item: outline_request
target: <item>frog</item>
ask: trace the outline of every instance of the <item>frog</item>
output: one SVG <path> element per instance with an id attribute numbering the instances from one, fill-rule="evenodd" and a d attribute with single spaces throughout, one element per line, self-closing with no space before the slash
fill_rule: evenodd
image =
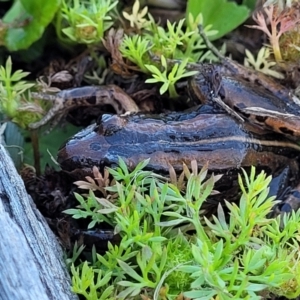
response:
<path id="1" fill-rule="evenodd" d="M 92 173 L 92 167 L 97 166 L 102 172 L 105 167 L 114 167 L 118 165 L 119 157 L 123 159 L 130 170 L 134 169 L 141 160 L 150 159 L 146 169 L 167 176 L 171 165 L 178 174 L 182 169 L 182 164 L 190 165 L 192 161 L 196 160 L 199 168 L 208 163 L 210 173 L 225 175 L 216 183 L 216 189 L 221 193 L 208 202 L 209 207 L 217 207 L 216 203 L 220 202 L 229 195 L 237 195 L 238 188 L 237 177 L 242 167 L 248 172 L 253 164 L 258 171 L 262 170 L 276 177 L 288 166 L 293 177 L 298 178 L 298 165 L 296 161 L 299 155 L 300 145 L 275 133 L 271 134 L 258 129 L 247 123 L 242 125 L 236 120 L 224 112 L 218 112 L 210 105 L 204 105 L 183 114 L 176 112 L 172 113 L 155 115 L 139 114 L 123 116 L 104 114 L 98 124 L 93 124 L 76 134 L 59 149 L 57 160 L 63 170 L 74 178 L 82 178 Z"/>
<path id="2" fill-rule="evenodd" d="M 92 125 L 71 138 L 58 152 L 58 161 L 64 171 L 78 178 L 90 173 L 93 164 L 101 168 L 116 165 L 118 156 L 124 158 L 129 168 L 133 168 L 143 159 L 150 158 L 148 168 L 161 173 L 168 173 L 170 163 L 178 172 L 182 167 L 182 163 L 189 165 L 195 158 L 201 168 L 207 160 L 211 171 L 224 174 L 225 186 L 230 182 L 234 182 L 240 169 L 254 165 L 275 176 L 288 165 L 292 171 L 292 177 L 298 178 L 298 167 L 296 161 L 299 155 L 299 145 L 295 142 L 299 137 L 300 119 L 297 114 L 300 101 L 289 90 L 262 74 L 246 69 L 238 64 L 226 60 L 223 65 L 217 65 L 204 63 L 191 65 L 191 69 L 197 68 L 198 74 L 189 81 L 187 88 L 191 99 L 201 108 L 192 108 L 193 112 L 172 113 L 165 115 L 140 115 L 140 109 L 130 97 L 118 87 L 113 85 L 100 87 L 85 87 L 61 91 L 53 99 L 55 104 L 46 116 L 39 122 L 30 125 L 35 129 L 46 123 L 57 114 L 61 116 L 77 105 L 111 104 L 115 109 L 117 114 L 112 116 L 104 115 L 97 125 Z M 157 136 L 161 138 L 152 142 L 157 148 L 153 148 L 147 143 Z M 215 113 L 205 113 L 201 107 L 209 107 Z M 46 100 L 47 96 L 35 95 Z M 121 143 L 117 143 L 117 137 L 121 138 Z M 196 133 L 203 131 L 203 135 Z M 236 73 L 242 76 L 236 77 Z"/>

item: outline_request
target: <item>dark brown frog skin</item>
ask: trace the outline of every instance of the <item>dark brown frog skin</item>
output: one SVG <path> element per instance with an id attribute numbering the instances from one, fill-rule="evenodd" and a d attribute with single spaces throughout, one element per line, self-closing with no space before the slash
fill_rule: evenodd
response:
<path id="1" fill-rule="evenodd" d="M 142 160 L 150 158 L 149 168 L 158 172 L 168 172 L 170 163 L 177 170 L 182 169 L 182 163 L 189 165 L 194 158 L 198 161 L 199 166 L 203 166 L 208 160 L 211 170 L 228 170 L 252 165 L 270 168 L 274 172 L 278 167 L 286 165 L 288 161 L 298 155 L 300 146 L 277 135 L 264 133 L 263 131 L 249 132 L 249 129 L 256 130 L 248 125 L 242 125 L 226 114 L 220 113 L 211 113 L 203 107 L 194 112 L 187 114 L 177 113 L 153 116 L 135 115 L 122 117 L 117 115 L 104 115 L 99 125 L 92 125 L 71 138 L 58 152 L 58 161 L 63 169 L 75 174 L 80 170 L 90 170 L 94 164 L 100 167 L 116 165 L 118 161 L 118 156 L 122 157 L 131 170 Z"/>
<path id="2" fill-rule="evenodd" d="M 284 94 L 279 84 L 277 91 L 273 84 L 268 90 L 265 86 L 236 77 L 223 71 L 225 70 L 215 65 L 205 64 L 200 73 L 192 78 L 189 82 L 189 89 L 191 96 L 194 100 L 202 103 L 213 102 L 213 97 L 220 97 L 223 103 L 229 107 L 246 121 L 263 129 L 267 129 L 281 134 L 292 140 L 300 140 L 300 121 L 299 112 L 300 104 L 298 99 L 288 94 L 286 90 Z"/>
<path id="3" fill-rule="evenodd" d="M 200 168 L 208 162 L 210 172 L 225 174 L 215 189 L 228 191 L 237 187 L 236 177 L 240 168 L 248 168 L 254 165 L 259 170 L 263 170 L 275 176 L 281 172 L 286 166 L 290 166 L 295 177 L 298 171 L 297 165 L 294 160 L 299 154 L 300 146 L 275 134 L 267 134 L 260 130 L 255 133 L 249 130 L 255 130 L 246 124 L 242 125 L 226 114 L 214 112 L 210 106 L 202 106 L 193 112 L 187 113 L 177 113 L 156 116 L 134 115 L 124 117 L 116 115 L 104 115 L 99 125 L 92 125 L 71 138 L 58 152 L 58 161 L 63 169 L 76 178 L 83 178 L 84 175 L 91 174 L 91 168 L 95 165 L 102 169 L 106 166 L 117 166 L 119 155 L 131 170 L 142 160 L 150 158 L 148 169 L 162 173 L 168 173 L 169 164 L 173 166 L 176 171 L 182 170 L 182 162 L 189 166 L 192 160 L 196 160 Z"/>

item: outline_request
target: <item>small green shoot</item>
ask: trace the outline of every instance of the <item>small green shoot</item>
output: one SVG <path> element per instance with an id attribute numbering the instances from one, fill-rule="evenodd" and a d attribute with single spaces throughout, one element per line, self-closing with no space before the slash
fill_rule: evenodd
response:
<path id="1" fill-rule="evenodd" d="M 246 49 L 245 52 L 246 56 L 244 61 L 244 65 L 248 67 L 253 67 L 254 69 L 263 73 L 279 79 L 283 79 L 285 77 L 281 73 L 273 69 L 273 68 L 276 64 L 276 62 L 272 61 L 270 61 L 270 55 L 271 53 L 269 48 L 267 47 L 262 47 L 259 51 L 257 55 L 256 59 L 250 51 Z"/>
<path id="2" fill-rule="evenodd" d="M 144 82 L 149 83 L 157 83 L 162 82 L 163 84 L 160 89 L 160 94 L 164 94 L 168 90 L 170 97 L 173 98 L 178 97 L 175 86 L 176 82 L 181 79 L 195 75 L 199 72 L 197 71 L 187 71 L 186 68 L 188 61 L 188 59 L 183 60 L 180 64 L 176 62 L 169 73 L 168 70 L 167 62 L 164 56 L 162 54 L 161 59 L 161 65 L 164 70 L 162 73 L 155 65 L 144 65 L 152 74 L 153 78 L 148 79 Z"/>
<path id="3" fill-rule="evenodd" d="M 92 0 L 87 3 L 79 0 L 63 0 L 62 3 L 61 13 L 58 17 L 56 24 L 57 33 L 61 40 L 67 41 L 65 37 L 61 35 L 60 30 L 66 35 L 68 39 L 77 43 L 88 44 L 95 44 L 101 42 L 105 31 L 113 25 L 113 21 L 110 13 L 117 4 L 119 2 L 115 0 Z"/>
<path id="4" fill-rule="evenodd" d="M 113 287 L 108 285 L 109 280 L 110 281 L 112 273 L 110 272 L 103 274 L 103 271 L 89 267 L 87 262 L 84 262 L 80 271 L 74 267 L 74 265 L 71 266 L 71 272 L 73 276 L 72 279 L 72 291 L 78 294 L 82 295 L 88 300 L 105 300 L 109 299 L 109 297 L 113 295 Z"/>
<path id="5" fill-rule="evenodd" d="M 146 73 L 149 71 L 148 70 L 145 66 L 145 62 L 149 63 L 150 61 L 149 52 L 153 46 L 151 46 L 150 42 L 146 39 L 142 38 L 141 36 L 137 35 L 132 36 L 132 37 L 125 35 L 121 45 L 120 48 L 121 53 L 127 58 L 138 66 L 142 72 Z"/>
<path id="6" fill-rule="evenodd" d="M 34 102 L 27 101 L 28 95 L 28 90 L 35 85 L 22 80 L 30 73 L 18 70 L 12 74 L 12 62 L 10 57 L 8 57 L 5 66 L 0 66 L 0 110 L 10 119 L 21 127 L 26 128 L 30 123 L 38 121 L 41 117 L 43 111 L 40 105 Z"/>

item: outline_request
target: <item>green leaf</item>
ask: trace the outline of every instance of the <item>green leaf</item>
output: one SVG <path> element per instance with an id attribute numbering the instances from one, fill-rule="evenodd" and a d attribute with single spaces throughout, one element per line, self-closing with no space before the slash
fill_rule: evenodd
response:
<path id="1" fill-rule="evenodd" d="M 108 286 L 102 293 L 99 300 L 104 300 L 109 299 L 110 295 L 111 297 L 115 288 L 113 287 L 115 286 Z"/>
<path id="2" fill-rule="evenodd" d="M 180 79 L 187 77 L 190 77 L 198 74 L 200 72 L 196 71 L 188 71 L 190 72 L 186 72 L 181 75 L 180 74 Z"/>
<path id="3" fill-rule="evenodd" d="M 122 286 L 126 286 L 130 285 L 129 287 L 118 294 L 118 298 L 123 299 L 127 299 L 127 296 L 135 296 L 139 294 L 141 290 L 141 286 L 140 288 L 139 285 L 131 286 L 134 285 L 130 282 L 126 281 L 121 281 L 117 283 Z"/>
<path id="4" fill-rule="evenodd" d="M 97 288 L 104 286 L 110 281 L 112 276 L 112 272 L 106 272 L 104 275 L 103 273 L 104 277 L 102 277 L 102 272 L 100 269 L 97 277 L 97 281 L 96 284 Z"/>
<path id="5" fill-rule="evenodd" d="M 156 83 L 160 81 L 154 78 L 149 78 L 151 79 L 148 79 L 144 82 L 147 83 Z"/>
<path id="6" fill-rule="evenodd" d="M 186 266 L 184 265 L 179 267 L 179 271 L 181 271 L 187 273 L 195 273 L 195 272 L 199 271 L 200 267 L 198 266 L 188 265 Z"/>
<path id="7" fill-rule="evenodd" d="M 121 169 L 123 170 L 124 174 L 124 175 L 128 175 L 129 174 L 127 166 L 123 159 L 119 156 L 118 159 L 118 163 Z"/>
<path id="8" fill-rule="evenodd" d="M 150 158 L 147 159 L 142 161 L 138 163 L 138 165 L 136 166 L 134 171 L 136 171 L 144 169 L 148 164 L 150 160 Z"/>
<path id="9" fill-rule="evenodd" d="M 4 38 L 4 45 L 11 51 L 16 51 L 22 49 L 27 49 L 29 46 L 40 38 L 53 18 L 60 5 L 60 0 L 26 0 L 21 1 L 16 1 L 3 18 L 3 22 L 10 25 Z"/>
<path id="10" fill-rule="evenodd" d="M 143 282 L 144 280 L 130 265 L 118 259 L 118 261 L 117 259 L 119 265 L 129 276 L 133 278 L 139 282 Z"/>
<path id="11" fill-rule="evenodd" d="M 201 12 L 203 16 L 203 28 L 212 23 L 212 28 L 219 32 L 210 39 L 212 40 L 216 40 L 228 33 L 240 25 L 249 17 L 250 11 L 246 6 L 238 5 L 234 2 L 229 2 L 225 0 L 189 0 L 187 6 L 186 14 L 188 19 L 189 12 L 196 18 Z"/>
<path id="12" fill-rule="evenodd" d="M 209 300 L 213 298 L 217 293 L 215 290 L 209 289 L 203 289 L 199 290 L 195 290 L 187 292 L 184 292 L 184 296 L 188 298 L 194 299 Z"/>
<path id="13" fill-rule="evenodd" d="M 167 63 L 166 59 L 162 54 L 161 57 L 161 63 L 164 68 L 167 69 Z"/>
<path id="14" fill-rule="evenodd" d="M 62 211 L 67 214 L 73 215 L 78 213 L 79 212 L 81 211 L 78 209 L 69 209 Z"/>
<path id="15" fill-rule="evenodd" d="M 73 218 L 76 219 L 87 218 L 90 214 L 86 212 L 79 209 L 68 209 L 64 211 L 63 212 L 67 214 L 72 215 Z"/>
<path id="16" fill-rule="evenodd" d="M 148 240 L 152 242 L 158 242 L 156 243 L 160 242 L 158 243 L 166 241 L 168 239 L 166 237 L 159 236 L 155 237 L 152 237 Z"/>
<path id="17" fill-rule="evenodd" d="M 98 222 L 98 220 L 94 220 L 89 223 L 87 228 L 90 229 L 92 229 Z"/>
<path id="18" fill-rule="evenodd" d="M 175 219 L 177 220 L 173 220 L 161 222 L 157 223 L 157 225 L 164 227 L 169 227 L 178 225 L 184 222 L 186 220 L 179 219 Z"/>
<path id="19" fill-rule="evenodd" d="M 79 131 L 78 127 L 69 124 L 63 128 L 54 128 L 49 134 L 45 134 L 41 133 L 39 136 L 39 142 L 41 157 L 41 168 L 43 171 L 47 164 L 57 169 L 57 165 L 55 165 L 50 156 L 48 152 L 52 153 L 54 157 L 59 148 L 69 137 L 73 135 Z M 27 130 L 25 136 L 25 141 L 28 140 L 28 142 L 25 142 L 24 149 L 24 159 L 27 164 L 33 165 L 34 163 L 33 157 L 34 157 L 32 144 L 30 142 L 30 138 L 29 133 Z"/>
<path id="20" fill-rule="evenodd" d="M 169 82 L 165 82 L 161 87 L 159 91 L 161 95 L 165 93 L 168 89 L 169 85 Z"/>
<path id="21" fill-rule="evenodd" d="M 267 285 L 265 284 L 258 284 L 252 283 L 247 286 L 247 291 L 254 291 L 256 292 L 264 290 L 266 287 L 267 289 Z"/>

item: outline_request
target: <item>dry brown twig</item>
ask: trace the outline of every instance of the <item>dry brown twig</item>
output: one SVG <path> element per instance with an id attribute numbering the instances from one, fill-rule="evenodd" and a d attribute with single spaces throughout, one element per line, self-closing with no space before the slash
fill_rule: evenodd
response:
<path id="1" fill-rule="evenodd" d="M 123 39 L 124 34 L 124 30 L 122 29 L 114 30 L 116 29 L 112 28 L 108 32 L 105 39 L 102 40 L 103 44 L 106 49 L 111 55 L 112 61 L 110 65 L 110 67 L 114 73 L 118 74 L 124 77 L 130 77 L 134 76 L 136 71 L 140 71 L 139 70 L 136 66 L 130 65 L 128 61 L 125 61 L 119 49 Z"/>

